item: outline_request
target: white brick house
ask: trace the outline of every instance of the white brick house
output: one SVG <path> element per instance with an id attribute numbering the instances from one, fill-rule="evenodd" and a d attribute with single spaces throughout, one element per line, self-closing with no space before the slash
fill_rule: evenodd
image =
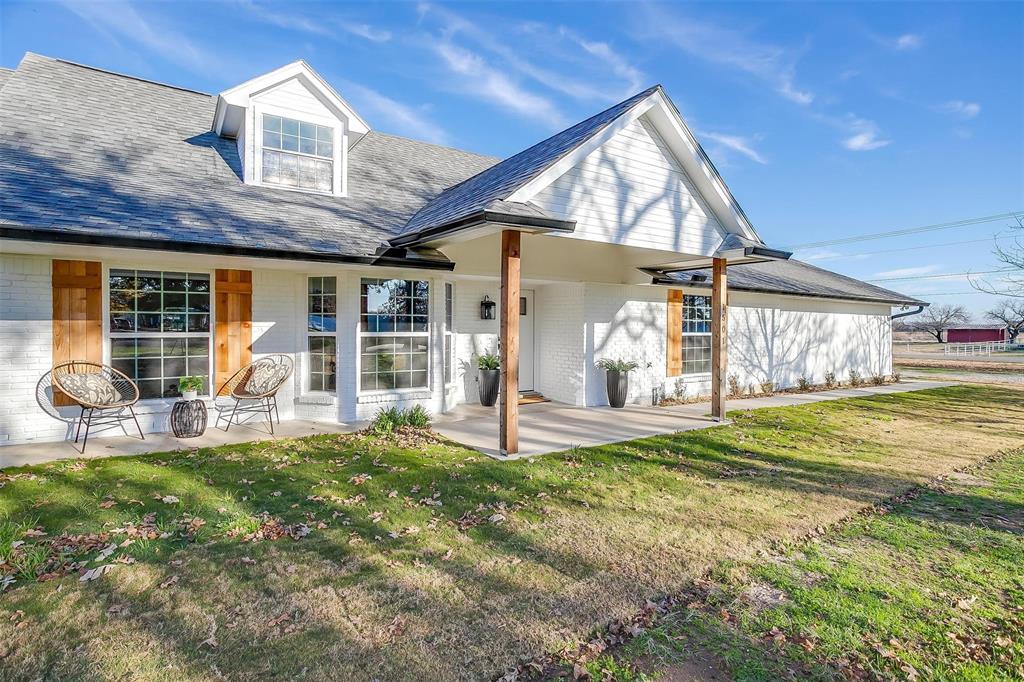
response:
<path id="1" fill-rule="evenodd" d="M 294 358 L 295 373 L 278 398 L 281 417 L 353 422 L 370 418 L 382 405 L 422 405 L 435 414 L 478 399 L 475 357 L 498 350 L 502 319 L 481 319 L 483 298 L 507 305 L 500 272 L 503 234 L 514 232 L 522 250 L 505 285 L 521 287 L 518 345 L 519 388 L 580 407 L 607 404 L 601 358 L 635 359 L 628 400 L 647 404 L 658 394 L 705 393 L 731 373 L 744 386 L 770 380 L 780 387 L 854 370 L 866 376 L 891 373 L 890 314 L 892 306 L 922 305 L 908 297 L 809 266 L 765 246 L 661 87 L 651 88 L 504 161 L 377 133 L 309 66 L 300 61 L 213 96 L 28 53 L 16 70 L 0 74 L 0 444 L 67 439 L 79 412 L 75 407 L 47 408 L 45 374 L 61 359 L 92 359 L 121 368 L 143 388 L 138 410 L 143 431 L 165 431 L 180 375 L 202 376 L 211 406 L 220 379 L 244 361 L 277 352 Z M 715 262 L 728 266 L 728 357 L 714 363 L 708 268 Z M 75 288 L 56 276 L 57 268 L 80 268 L 98 267 L 94 286 Z M 221 293 L 228 273 L 245 281 L 243 313 Z M 219 337 L 222 322 L 244 330 L 241 340 Z M 58 340 L 58 329 L 70 329 L 75 341 Z"/>

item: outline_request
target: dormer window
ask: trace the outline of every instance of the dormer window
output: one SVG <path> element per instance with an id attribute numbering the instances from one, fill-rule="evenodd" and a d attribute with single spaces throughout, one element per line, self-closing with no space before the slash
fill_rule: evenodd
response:
<path id="1" fill-rule="evenodd" d="M 371 129 L 325 80 L 303 62 L 299 60 L 222 92 L 218 95 L 212 129 L 220 136 L 235 140 L 241 165 L 241 178 L 243 183 L 344 197 L 348 194 L 347 166 L 349 149 Z"/>
<path id="2" fill-rule="evenodd" d="M 263 121 L 262 181 L 266 183 L 325 192 L 332 192 L 334 177 L 334 128 L 269 114 L 264 114 Z"/>

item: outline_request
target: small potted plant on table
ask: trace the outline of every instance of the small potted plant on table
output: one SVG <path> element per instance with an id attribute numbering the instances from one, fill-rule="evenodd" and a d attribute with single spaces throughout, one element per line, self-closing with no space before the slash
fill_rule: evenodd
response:
<path id="1" fill-rule="evenodd" d="M 181 392 L 183 400 L 196 400 L 198 396 L 198 391 L 203 388 L 203 378 L 198 376 L 187 376 L 179 378 L 179 391 Z"/>
<path id="2" fill-rule="evenodd" d="M 175 436 L 182 438 L 200 437 L 205 431 L 208 419 L 207 406 L 203 401 L 198 399 L 198 392 L 204 387 L 204 378 L 197 376 L 186 376 L 179 379 L 179 390 L 182 395 L 182 400 L 176 402 L 171 410 L 170 421 L 171 429 Z"/>
<path id="3" fill-rule="evenodd" d="M 597 362 L 597 367 L 606 371 L 606 385 L 609 404 L 614 408 L 620 408 L 624 407 L 628 392 L 628 374 L 639 366 L 637 362 L 618 359 L 615 360 L 604 358 Z"/>
<path id="4" fill-rule="evenodd" d="M 479 392 L 480 404 L 486 407 L 491 407 L 496 404 L 498 396 L 500 377 L 500 361 L 497 355 L 485 354 L 477 357 Z"/>

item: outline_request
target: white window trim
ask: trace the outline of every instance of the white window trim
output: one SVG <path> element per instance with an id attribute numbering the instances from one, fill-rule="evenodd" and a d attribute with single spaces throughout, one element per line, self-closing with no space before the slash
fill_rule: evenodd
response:
<path id="1" fill-rule="evenodd" d="M 457 326 L 456 319 L 457 305 L 456 307 L 457 288 L 455 282 L 446 280 L 443 284 L 444 307 L 442 324 L 443 330 L 441 351 L 444 357 L 444 362 L 442 370 L 445 375 L 450 367 L 451 373 L 450 382 L 447 376 L 442 377 L 443 383 L 447 389 L 457 384 L 456 367 L 457 347 L 456 349 L 457 335 L 455 330 Z M 447 310 L 447 297 L 448 287 L 451 287 L 451 328 L 449 328 Z M 449 351 L 445 354 L 445 341 L 449 346 Z"/>
<path id="2" fill-rule="evenodd" d="M 303 281 L 302 304 L 299 308 L 302 312 L 301 323 L 302 334 L 304 345 L 301 352 L 304 360 L 301 383 L 302 389 L 300 398 L 309 398 L 321 403 L 317 399 L 332 398 L 337 396 L 340 382 L 339 344 L 340 306 L 341 295 L 340 286 L 340 278 L 336 275 L 307 274 Z M 334 333 L 314 332 L 309 331 L 309 289 L 309 280 L 315 278 L 323 278 L 333 277 L 335 281 L 335 329 Z M 333 337 L 335 341 L 335 389 L 314 389 L 311 384 L 312 354 L 309 348 L 309 338 L 314 337 Z"/>
<path id="3" fill-rule="evenodd" d="M 347 196 L 347 130 L 344 122 L 336 118 L 309 113 L 299 112 L 287 108 L 258 103 L 253 104 L 252 154 L 248 156 L 252 163 L 252 172 L 253 184 L 264 187 L 324 196 Z M 263 118 L 265 114 L 331 127 L 333 131 L 333 187 L 331 192 L 263 182 L 262 176 L 263 136 Z"/>
<path id="4" fill-rule="evenodd" d="M 130 338 L 139 337 L 138 333 L 110 332 L 110 270 L 115 269 L 122 270 L 168 272 L 190 272 L 198 274 L 207 274 L 210 278 L 210 331 L 205 335 L 208 340 L 208 366 L 207 383 L 210 388 L 210 394 L 197 396 L 210 404 L 215 401 L 218 388 L 214 383 L 216 374 L 214 350 L 214 339 L 216 323 L 216 284 L 214 271 L 202 268 L 174 267 L 165 270 L 163 266 L 148 267 L 130 263 L 102 262 L 102 350 L 103 364 L 112 366 L 112 338 Z M 164 408 L 169 409 L 182 398 L 179 397 L 141 398 L 137 404 L 142 407 L 151 408 L 155 411 L 160 411 Z M 167 333 L 150 333 L 162 337 L 201 338 L 203 333 L 169 332 Z"/>
<path id="5" fill-rule="evenodd" d="M 682 323 L 683 327 L 680 331 L 680 336 L 681 372 L 680 376 L 690 379 L 701 377 L 710 377 L 712 372 L 686 372 L 686 364 L 684 339 L 695 337 L 712 337 L 712 332 L 685 332 L 686 316 L 686 297 L 700 297 L 709 299 L 708 307 L 710 312 L 710 296 L 698 293 L 688 293 L 684 292 L 681 310 Z"/>
<path id="6" fill-rule="evenodd" d="M 395 276 L 362 276 L 358 278 L 356 290 L 357 301 L 356 308 L 356 327 L 357 333 L 355 355 L 356 353 L 356 385 L 357 403 L 359 397 L 368 396 L 402 396 L 416 394 L 432 393 L 434 384 L 432 373 L 433 369 L 432 347 L 433 341 L 430 328 L 433 315 L 428 312 L 428 331 L 424 332 L 364 332 L 362 328 L 361 311 L 362 279 L 375 279 L 380 280 L 397 279 L 428 282 L 428 310 L 431 311 L 434 300 L 435 281 L 430 279 L 420 279 L 413 275 L 408 276 L 397 275 Z M 416 387 L 362 390 L 362 339 L 366 337 L 382 337 L 384 336 L 398 336 L 421 337 L 427 338 L 427 382 L 426 386 Z"/>

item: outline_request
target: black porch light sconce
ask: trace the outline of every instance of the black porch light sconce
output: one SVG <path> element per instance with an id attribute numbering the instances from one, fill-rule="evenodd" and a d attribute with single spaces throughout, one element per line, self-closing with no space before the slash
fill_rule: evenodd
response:
<path id="1" fill-rule="evenodd" d="M 490 300 L 486 294 L 480 304 L 480 319 L 485 320 L 495 320 L 495 315 L 496 303 Z"/>

